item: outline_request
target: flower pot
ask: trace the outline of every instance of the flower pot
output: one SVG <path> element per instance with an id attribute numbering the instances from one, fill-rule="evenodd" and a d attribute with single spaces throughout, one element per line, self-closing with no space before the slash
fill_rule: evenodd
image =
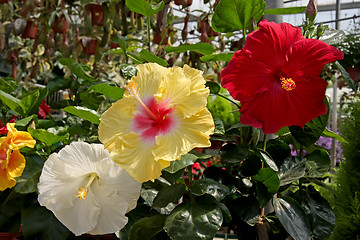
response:
<path id="1" fill-rule="evenodd" d="M 38 28 L 36 23 L 31 21 L 27 21 L 26 27 L 25 28 L 22 34 L 22 38 L 24 38 L 35 39 L 37 31 L 38 31 Z"/>
<path id="2" fill-rule="evenodd" d="M 68 23 L 65 17 L 66 16 L 62 14 L 60 17 L 56 16 L 54 21 L 52 25 L 52 28 L 54 32 L 59 33 L 67 33 L 68 31 Z"/>
<path id="3" fill-rule="evenodd" d="M 102 5 L 98 4 L 87 4 L 85 7 L 86 11 L 90 13 L 91 15 L 92 25 L 96 25 L 101 26 L 103 25 L 103 10 Z"/>
<path id="4" fill-rule="evenodd" d="M 98 43 L 98 41 L 99 40 L 95 39 L 84 37 L 81 41 L 82 48 L 85 55 L 94 55 L 96 52 L 97 47 Z"/>
<path id="5" fill-rule="evenodd" d="M 16 240 L 20 238 L 17 238 L 21 236 L 21 233 L 0 233 L 0 240 Z"/>

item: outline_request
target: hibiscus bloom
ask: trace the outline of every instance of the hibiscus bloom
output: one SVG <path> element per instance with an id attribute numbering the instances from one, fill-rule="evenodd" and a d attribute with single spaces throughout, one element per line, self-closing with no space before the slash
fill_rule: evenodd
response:
<path id="1" fill-rule="evenodd" d="M 41 174 L 38 186 L 39 193 L 38 200 L 40 205 L 44 206 L 53 212 L 60 222 L 76 235 L 80 235 L 84 233 L 95 234 L 105 234 L 117 232 L 125 226 L 128 220 L 125 214 L 129 211 L 136 207 L 137 200 L 140 194 L 141 184 L 133 179 L 129 174 L 114 163 L 111 159 L 109 153 L 102 144 L 90 144 L 83 142 L 73 142 L 62 149 L 57 153 L 52 153 L 45 163 Z"/>
<path id="2" fill-rule="evenodd" d="M 8 132 L 6 137 L 1 137 L 0 140 L 0 191 L 3 191 L 7 188 L 11 188 L 15 186 L 16 182 L 15 178 L 21 176 L 25 167 L 25 160 L 24 156 L 20 153 L 19 149 L 24 147 L 28 147 L 33 148 L 36 142 L 29 133 L 23 131 L 19 131 L 14 127 L 16 123 L 7 123 L 6 127 Z"/>
<path id="3" fill-rule="evenodd" d="M 39 110 L 37 114 L 39 118 L 44 119 L 45 119 L 48 114 L 49 116 L 50 110 L 50 105 L 49 107 L 46 103 L 46 99 L 45 98 L 40 106 L 39 105 Z"/>
<path id="4" fill-rule="evenodd" d="M 319 40 L 304 38 L 299 28 L 286 23 L 278 24 L 264 20 L 259 23 L 259 29 L 249 34 L 244 47 L 235 53 L 228 65 L 221 73 L 223 87 L 227 88 L 233 98 L 241 102 L 240 121 L 244 124 L 260 128 L 267 134 L 275 133 L 284 126 L 297 125 L 302 127 L 311 120 L 326 113 L 327 109 L 324 101 L 327 82 L 320 77 L 321 71 L 325 64 L 341 59 L 345 56 L 341 51 Z"/>
<path id="5" fill-rule="evenodd" d="M 206 109 L 207 97 L 209 93 L 209 89 L 205 87 L 205 81 L 201 72 L 186 65 L 182 68 L 178 67 L 166 68 L 154 63 L 149 63 L 137 66 L 138 71 L 128 84 L 123 98 L 112 105 L 101 117 L 101 122 L 99 126 L 99 139 L 110 152 L 113 160 L 132 175 L 136 180 L 143 182 L 156 179 L 161 175 L 161 170 L 170 165 L 170 161 L 176 160 L 195 147 L 206 147 L 210 146 L 209 136 L 214 132 L 214 123 L 210 112 Z"/>

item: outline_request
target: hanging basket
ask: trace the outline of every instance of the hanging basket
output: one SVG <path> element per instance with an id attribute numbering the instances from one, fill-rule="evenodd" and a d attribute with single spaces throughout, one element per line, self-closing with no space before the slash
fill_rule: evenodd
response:
<path id="1" fill-rule="evenodd" d="M 65 17 L 66 16 L 62 14 L 60 17 L 56 16 L 52 25 L 52 28 L 54 32 L 63 34 L 68 32 L 68 23 Z"/>
<path id="2" fill-rule="evenodd" d="M 101 26 L 103 25 L 103 10 L 102 5 L 98 4 L 87 4 L 85 7 L 86 11 L 91 14 L 92 25 L 96 25 Z"/>
<path id="3" fill-rule="evenodd" d="M 355 81 L 353 82 L 358 82 L 360 79 L 360 68 L 358 67 L 349 67 L 347 69 L 346 67 L 346 71 L 349 73 L 350 77 Z"/>
<path id="4" fill-rule="evenodd" d="M 25 28 L 22 34 L 22 38 L 24 38 L 35 39 L 37 31 L 38 31 L 38 28 L 36 23 L 32 21 L 27 21 L 26 27 Z"/>
<path id="5" fill-rule="evenodd" d="M 82 49 L 85 55 L 93 55 L 97 52 L 96 51 L 98 45 L 98 41 L 97 39 L 87 38 L 89 37 L 84 37 L 81 41 Z"/>

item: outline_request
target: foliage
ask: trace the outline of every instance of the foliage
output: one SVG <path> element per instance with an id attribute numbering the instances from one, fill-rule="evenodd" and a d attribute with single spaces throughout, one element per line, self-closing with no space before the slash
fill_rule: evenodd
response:
<path id="1" fill-rule="evenodd" d="M 37 202 L 37 185 L 43 164 L 51 154 L 58 151 L 73 141 L 99 142 L 98 129 L 102 113 L 123 96 L 125 83 L 138 72 L 135 65 L 146 62 L 155 62 L 163 66 L 188 65 L 203 71 L 211 93 L 208 99 L 208 107 L 214 117 L 215 131 L 211 138 L 212 146 L 205 149 L 195 149 L 163 170 L 160 178 L 142 184 L 141 196 L 135 209 L 127 213 L 128 223 L 119 233 L 118 239 L 213 239 L 222 226 L 236 230 L 238 239 L 286 239 L 290 236 L 294 239 L 328 239 L 334 228 L 335 217 L 326 199 L 320 195 L 318 188 L 328 188 L 325 183 L 330 165 L 328 153 L 315 143 L 323 135 L 341 140 L 340 136 L 326 130 L 330 112 L 312 120 L 303 128 L 296 126 L 285 127 L 269 139 L 260 130 L 240 123 L 239 102 L 233 100 L 220 85 L 221 81 L 220 72 L 245 40 L 247 34 L 257 28 L 257 22 L 266 14 L 292 14 L 304 11 L 304 7 L 298 8 L 265 10 L 266 5 L 264 0 L 204 1 L 209 7 L 209 11 L 202 13 L 197 27 L 188 32 L 185 16 L 181 41 L 179 32 L 174 27 L 173 9 L 187 9 L 186 1 L 147 1 L 143 0 L 101 1 L 103 24 L 92 25 L 93 16 L 86 9 L 87 1 L 36 1 L 24 0 L 0 4 L 1 12 L 0 34 L 6 30 L 5 37 L 0 43 L 0 50 L 7 60 L 1 60 L 8 68 L 0 79 L 0 128 L 14 117 L 17 129 L 28 132 L 38 141 L 34 149 L 25 148 L 21 150 L 26 159 L 26 169 L 14 188 L 0 192 L 0 231 L 17 232 L 21 224 L 25 239 L 95 239 L 87 235 L 77 237 L 64 227 L 52 213 Z M 337 204 L 335 208 L 337 229 L 359 229 L 359 196 L 354 194 L 358 186 L 357 160 L 359 135 L 357 131 L 360 105 L 356 103 L 353 114 L 344 125 L 344 137 L 349 143 L 343 145 L 345 161 L 341 166 L 338 178 L 339 183 Z M 37 22 L 38 32 L 35 39 L 21 37 L 26 25 L 26 20 Z M 55 32 L 52 26 L 63 13 L 69 28 L 65 33 Z M 45 99 L 52 110 L 44 120 L 37 115 L 40 106 Z M 97 40 L 96 51 L 91 53 L 85 48 L 92 40 Z M 314 30 L 313 25 L 303 31 L 309 36 L 315 37 Z M 199 43 L 191 43 L 187 34 L 197 36 Z M 292 157 L 290 145 L 294 146 L 296 154 Z M 117 238 L 113 233 L 110 238 Z"/>

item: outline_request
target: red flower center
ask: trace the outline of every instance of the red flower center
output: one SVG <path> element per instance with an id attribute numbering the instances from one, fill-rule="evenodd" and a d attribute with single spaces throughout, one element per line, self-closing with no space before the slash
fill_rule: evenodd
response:
<path id="1" fill-rule="evenodd" d="M 281 80 L 281 84 L 282 88 L 286 90 L 286 91 L 290 91 L 294 89 L 295 89 L 296 85 L 294 81 L 290 78 L 281 77 L 280 80 Z"/>
<path id="2" fill-rule="evenodd" d="M 139 113 L 135 114 L 133 123 L 134 131 L 140 134 L 143 139 L 148 142 L 154 142 L 156 136 L 165 134 L 171 131 L 175 123 L 175 117 L 173 114 L 173 108 L 169 108 L 168 103 L 158 103 L 154 97 L 152 97 L 146 101 L 145 105 L 148 109 L 142 108 Z M 150 115 L 149 111 L 152 113 Z"/>

